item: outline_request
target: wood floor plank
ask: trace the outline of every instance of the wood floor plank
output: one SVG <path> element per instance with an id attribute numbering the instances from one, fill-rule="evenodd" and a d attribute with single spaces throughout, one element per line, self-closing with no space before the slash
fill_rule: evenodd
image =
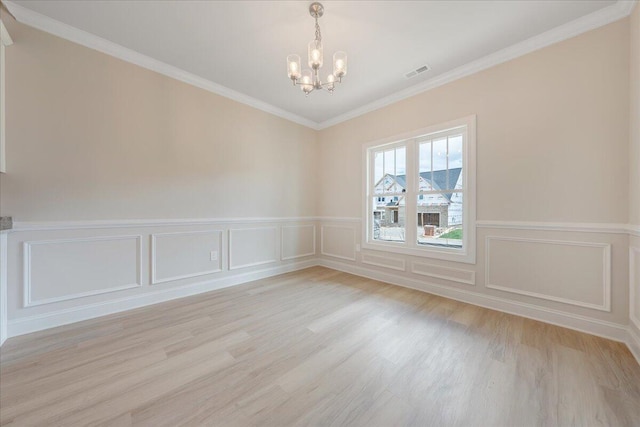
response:
<path id="1" fill-rule="evenodd" d="M 77 426 L 300 426 L 548 426 L 567 425 L 640 426 L 640 367 L 623 344 L 535 321 L 320 267 L 316 267 L 229 288 L 10 339 L 0 350 L 0 426 Z"/>

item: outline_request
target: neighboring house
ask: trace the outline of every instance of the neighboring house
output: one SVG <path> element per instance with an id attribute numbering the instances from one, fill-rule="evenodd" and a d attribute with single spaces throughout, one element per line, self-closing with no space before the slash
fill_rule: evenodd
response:
<path id="1" fill-rule="evenodd" d="M 429 225 L 444 228 L 462 224 L 462 193 L 445 193 L 420 195 L 417 201 L 418 226 Z M 405 210 L 405 197 L 401 195 L 385 196 L 381 194 L 396 193 L 404 193 L 406 188 L 406 175 L 398 175 L 386 174 L 375 184 L 375 193 L 381 195 L 376 198 L 376 204 L 374 212 L 374 219 L 378 220 L 382 226 L 404 226 Z M 433 171 L 433 178 L 430 172 L 421 172 L 419 179 L 419 187 L 421 191 L 436 191 L 444 189 L 462 188 L 462 168 L 454 169 Z M 447 177 L 449 182 L 447 186 Z"/>

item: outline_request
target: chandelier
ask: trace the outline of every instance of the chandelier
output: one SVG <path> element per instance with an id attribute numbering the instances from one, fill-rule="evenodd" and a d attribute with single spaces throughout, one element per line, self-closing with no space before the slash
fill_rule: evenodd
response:
<path id="1" fill-rule="evenodd" d="M 339 51 L 333 54 L 333 73 L 328 75 L 325 82 L 322 82 L 319 75 L 319 70 L 323 65 L 323 52 L 321 31 L 318 23 L 318 19 L 323 16 L 324 8 L 322 4 L 315 2 L 309 6 L 309 13 L 315 20 L 315 39 L 308 44 L 308 64 L 311 69 L 301 70 L 301 60 L 299 55 L 293 54 L 287 56 L 287 66 L 288 76 L 292 81 L 294 86 L 298 85 L 307 97 L 314 90 L 318 90 L 326 88 L 331 95 L 335 88 L 335 83 L 340 83 L 347 72 L 347 56 L 345 52 Z"/>

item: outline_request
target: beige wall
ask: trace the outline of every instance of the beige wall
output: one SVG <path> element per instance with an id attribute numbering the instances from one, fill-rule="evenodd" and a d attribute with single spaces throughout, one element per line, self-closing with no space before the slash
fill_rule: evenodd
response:
<path id="1" fill-rule="evenodd" d="M 628 156 L 629 26 L 625 19 L 370 113 L 320 132 L 320 181 L 323 185 L 319 203 L 321 216 L 361 216 L 361 195 L 362 171 L 362 143 L 371 141 L 473 114 L 477 114 L 477 219 L 493 220 L 628 223 Z"/>
<path id="2" fill-rule="evenodd" d="M 629 199 L 630 213 L 629 221 L 631 224 L 640 225 L 640 8 L 637 4 L 630 18 L 630 99 L 630 142 L 630 195 Z"/>
<path id="3" fill-rule="evenodd" d="M 314 215 L 316 210 L 316 132 L 307 128 L 20 24 L 8 19 L 7 25 L 15 43 L 7 52 L 7 161 L 8 173 L 0 179 L 0 204 L 3 215 L 13 215 L 15 221 L 56 221 L 116 219 L 246 217 L 289 217 Z"/>

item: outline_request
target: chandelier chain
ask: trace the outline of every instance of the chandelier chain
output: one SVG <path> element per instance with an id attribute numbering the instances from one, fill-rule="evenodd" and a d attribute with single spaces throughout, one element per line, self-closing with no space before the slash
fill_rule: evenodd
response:
<path id="1" fill-rule="evenodd" d="M 321 42 L 322 39 L 320 27 L 318 23 L 318 17 L 316 14 L 315 21 L 315 40 L 319 42 Z"/>

